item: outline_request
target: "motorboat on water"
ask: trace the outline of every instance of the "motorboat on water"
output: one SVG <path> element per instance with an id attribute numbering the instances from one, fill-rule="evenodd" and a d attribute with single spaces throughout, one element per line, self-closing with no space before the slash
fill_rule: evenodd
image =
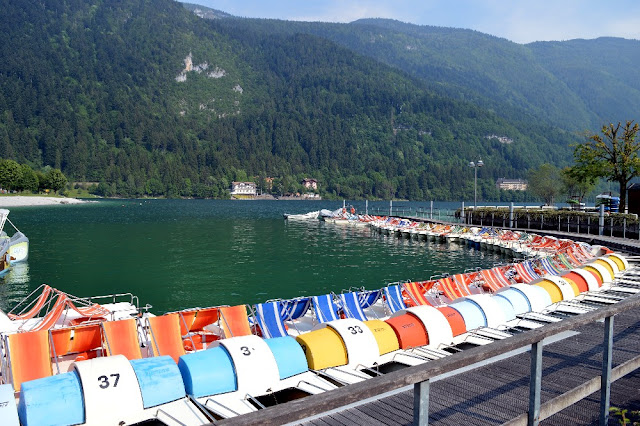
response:
<path id="1" fill-rule="evenodd" d="M 318 217 L 320 220 L 324 220 L 325 218 L 330 217 L 334 215 L 334 211 L 326 209 L 321 209 Z"/>
<path id="2" fill-rule="evenodd" d="M 12 264 L 26 261 L 28 259 L 29 249 L 29 240 L 11 221 L 8 217 L 10 211 L 7 209 L 0 209 L 0 256 L 9 255 L 9 263 Z M 12 236 L 9 236 L 5 230 L 4 227 L 7 222 L 13 227 L 15 231 Z"/>
<path id="3" fill-rule="evenodd" d="M 314 211 L 303 214 L 289 214 L 285 213 L 284 218 L 288 220 L 317 220 L 319 217 L 320 211 Z"/>

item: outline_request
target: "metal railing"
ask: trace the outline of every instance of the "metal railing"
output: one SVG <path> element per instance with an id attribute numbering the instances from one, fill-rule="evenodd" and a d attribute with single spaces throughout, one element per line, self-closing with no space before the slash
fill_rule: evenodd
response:
<path id="1" fill-rule="evenodd" d="M 428 425 L 430 380 L 442 375 L 521 348 L 531 347 L 531 362 L 529 410 L 507 423 L 511 425 L 529 424 L 534 425 L 600 389 L 600 424 L 607 424 L 609 413 L 610 383 L 640 367 L 640 355 L 612 369 L 613 327 L 613 315 L 640 307 L 640 295 L 634 295 L 618 303 L 538 328 L 501 340 L 454 354 L 447 357 L 397 371 L 334 390 L 261 410 L 252 413 L 218 422 L 219 424 L 232 425 L 258 424 L 271 425 L 294 422 L 411 385 L 414 387 L 414 424 Z M 541 405 L 542 350 L 544 339 L 605 319 L 605 328 L 602 375 L 591 380 Z"/>
<path id="2" fill-rule="evenodd" d="M 456 214 L 456 210 L 452 209 L 431 208 L 425 207 L 426 208 L 418 207 L 417 208 L 411 207 L 395 206 L 392 208 L 381 208 L 377 207 L 368 209 L 369 214 L 379 216 L 413 217 L 414 218 L 453 222 L 462 222 L 461 218 Z"/>
<path id="3" fill-rule="evenodd" d="M 476 211 L 469 209 L 465 210 L 463 222 L 480 226 L 491 226 L 532 230 L 565 232 L 590 235 L 628 238 L 633 239 L 640 239 L 640 223 L 635 215 L 625 214 L 616 214 L 610 215 L 602 210 L 598 212 L 584 212 L 564 210 L 552 210 L 546 211 L 538 209 L 511 209 L 507 207 L 493 210 L 482 210 Z"/>
<path id="4" fill-rule="evenodd" d="M 494 211 L 483 211 L 484 206 L 478 206 L 479 211 L 475 211 L 461 202 L 461 208 L 453 209 L 443 209 L 435 207 L 431 201 L 429 206 L 420 207 L 397 205 L 392 204 L 388 207 L 374 207 L 368 208 L 369 214 L 384 216 L 411 217 L 412 218 L 455 223 L 463 223 L 484 226 L 525 229 L 533 231 L 553 231 L 627 238 L 640 240 L 640 221 L 633 215 L 623 215 L 617 216 L 602 212 L 561 211 L 555 210 L 542 211 L 538 208 L 517 206 L 514 211 L 510 213 L 510 206 L 495 207 Z"/>

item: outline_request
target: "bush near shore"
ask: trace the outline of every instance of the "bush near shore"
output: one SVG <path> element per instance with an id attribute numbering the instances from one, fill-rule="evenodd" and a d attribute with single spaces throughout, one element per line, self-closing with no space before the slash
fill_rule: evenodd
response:
<path id="1" fill-rule="evenodd" d="M 9 192 L 24 192 L 47 192 L 50 190 L 56 192 L 64 188 L 67 183 L 67 179 L 60 170 L 47 166 L 41 170 L 33 170 L 28 164 L 21 164 L 13 160 L 5 159 L 0 159 L 0 188 Z"/>

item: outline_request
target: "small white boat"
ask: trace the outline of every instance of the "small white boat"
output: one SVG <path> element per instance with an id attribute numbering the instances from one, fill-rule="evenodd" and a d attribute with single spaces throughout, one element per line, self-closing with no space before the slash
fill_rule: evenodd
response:
<path id="1" fill-rule="evenodd" d="M 29 247 L 29 240 L 8 218 L 10 211 L 6 209 L 0 209 L 0 256 L 4 256 L 8 253 L 10 260 L 9 259 L 10 264 L 26 261 L 28 259 Z M 15 230 L 15 232 L 10 238 L 4 229 L 4 226 L 7 221 Z"/>
<path id="2" fill-rule="evenodd" d="M 303 214 L 289 214 L 285 213 L 284 218 L 288 220 L 314 220 L 318 219 L 320 212 L 321 211 L 313 211 Z"/>

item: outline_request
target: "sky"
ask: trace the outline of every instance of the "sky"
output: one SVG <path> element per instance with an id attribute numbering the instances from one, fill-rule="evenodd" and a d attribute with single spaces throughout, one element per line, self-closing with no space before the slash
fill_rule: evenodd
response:
<path id="1" fill-rule="evenodd" d="M 387 18 L 415 24 L 470 29 L 508 39 L 517 43 L 527 43 L 535 41 L 566 40 L 579 38 L 590 39 L 606 36 L 640 39 L 640 1 L 636 0 L 183 0 L 226 12 L 239 17 L 267 18 L 302 21 L 349 22 L 363 18 Z"/>

